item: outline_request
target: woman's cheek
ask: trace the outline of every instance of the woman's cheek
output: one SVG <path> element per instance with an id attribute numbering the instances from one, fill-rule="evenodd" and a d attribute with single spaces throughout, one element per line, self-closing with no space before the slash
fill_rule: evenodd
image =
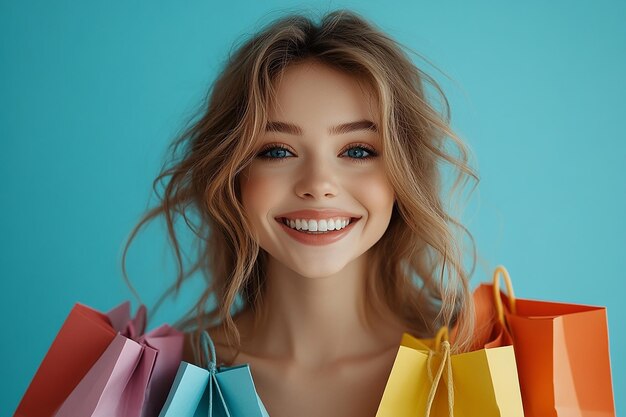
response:
<path id="1" fill-rule="evenodd" d="M 259 216 L 264 217 L 268 212 L 272 210 L 275 204 L 274 199 L 285 189 L 285 184 L 281 184 L 281 176 L 274 173 L 263 172 L 261 169 L 252 169 L 246 172 L 246 176 L 242 178 L 241 182 L 242 198 L 244 207 L 248 212 L 254 216 Z"/>
<path id="2" fill-rule="evenodd" d="M 354 176 L 354 181 L 351 182 L 351 190 L 356 193 L 357 191 L 363 202 L 370 206 L 372 205 L 376 207 L 384 208 L 389 205 L 393 206 L 394 191 L 384 172 L 380 172 L 377 170 L 369 172 L 361 172 L 358 176 Z"/>

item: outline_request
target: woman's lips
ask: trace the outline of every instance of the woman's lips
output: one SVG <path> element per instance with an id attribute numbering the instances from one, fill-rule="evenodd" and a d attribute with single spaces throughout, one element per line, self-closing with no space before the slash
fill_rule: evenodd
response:
<path id="1" fill-rule="evenodd" d="M 304 233 L 291 228 L 284 223 L 282 218 L 276 218 L 276 220 L 284 231 L 285 230 L 287 234 L 295 240 L 301 243 L 314 246 L 319 246 L 333 243 L 343 238 L 351 231 L 353 227 L 361 218 L 352 218 L 349 224 L 345 228 L 318 234 Z"/>

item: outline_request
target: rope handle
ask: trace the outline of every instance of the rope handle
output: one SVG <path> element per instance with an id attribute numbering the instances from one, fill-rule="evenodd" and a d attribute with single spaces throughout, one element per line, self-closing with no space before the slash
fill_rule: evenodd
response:
<path id="1" fill-rule="evenodd" d="M 505 326 L 504 310 L 500 293 L 500 274 L 503 278 L 506 286 L 508 303 L 512 314 L 516 314 L 516 299 L 514 293 L 511 279 L 507 270 L 503 265 L 499 265 L 494 269 L 493 280 L 493 292 L 498 318 L 501 324 Z"/>
<path id="2" fill-rule="evenodd" d="M 438 331 L 435 337 L 435 351 L 440 353 L 441 349 L 441 345 L 443 341 L 449 341 L 449 334 L 448 327 L 446 326 L 442 326 Z"/>
<path id="3" fill-rule="evenodd" d="M 216 365 L 217 358 L 214 344 L 210 336 L 206 330 L 204 330 L 201 335 L 201 345 L 204 356 L 204 360 L 210 373 L 215 374 L 217 370 L 217 363 Z M 209 356 L 209 349 L 211 354 Z"/>
<path id="4" fill-rule="evenodd" d="M 449 334 L 447 326 L 442 326 L 438 331 L 435 337 L 435 350 L 430 349 L 427 363 L 429 376 L 432 382 L 427 401 L 425 417 L 429 417 L 434 400 L 437 388 L 441 379 L 445 367 L 447 371 L 443 381 L 447 384 L 448 404 L 448 411 L 449 417 L 454 417 L 454 393 L 451 362 L 451 348 L 448 338 Z M 433 378 L 431 368 L 431 364 L 433 353 L 442 353 L 442 358 L 436 374 Z"/>

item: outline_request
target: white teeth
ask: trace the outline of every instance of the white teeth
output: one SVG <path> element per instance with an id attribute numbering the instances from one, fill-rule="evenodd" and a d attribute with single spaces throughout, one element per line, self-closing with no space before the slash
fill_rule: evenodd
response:
<path id="1" fill-rule="evenodd" d="M 298 230 L 314 232 L 323 232 L 343 229 L 345 227 L 350 223 L 350 218 L 337 218 L 335 219 L 330 219 L 312 220 L 298 219 L 294 220 L 288 219 L 283 219 L 283 222 L 288 226 L 294 229 Z"/>

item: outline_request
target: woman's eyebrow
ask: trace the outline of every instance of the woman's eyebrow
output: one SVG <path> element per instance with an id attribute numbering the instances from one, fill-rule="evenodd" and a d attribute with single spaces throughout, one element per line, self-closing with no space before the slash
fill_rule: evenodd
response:
<path id="1" fill-rule="evenodd" d="M 377 124 L 369 120 L 364 119 L 362 120 L 356 121 L 333 126 L 328 129 L 328 133 L 331 135 L 336 135 L 343 134 L 355 131 L 365 130 L 367 131 L 378 132 Z M 289 133 L 287 134 L 302 136 L 302 129 L 297 125 L 289 123 L 276 121 L 269 121 L 266 126 L 265 132 L 278 132 Z"/>

